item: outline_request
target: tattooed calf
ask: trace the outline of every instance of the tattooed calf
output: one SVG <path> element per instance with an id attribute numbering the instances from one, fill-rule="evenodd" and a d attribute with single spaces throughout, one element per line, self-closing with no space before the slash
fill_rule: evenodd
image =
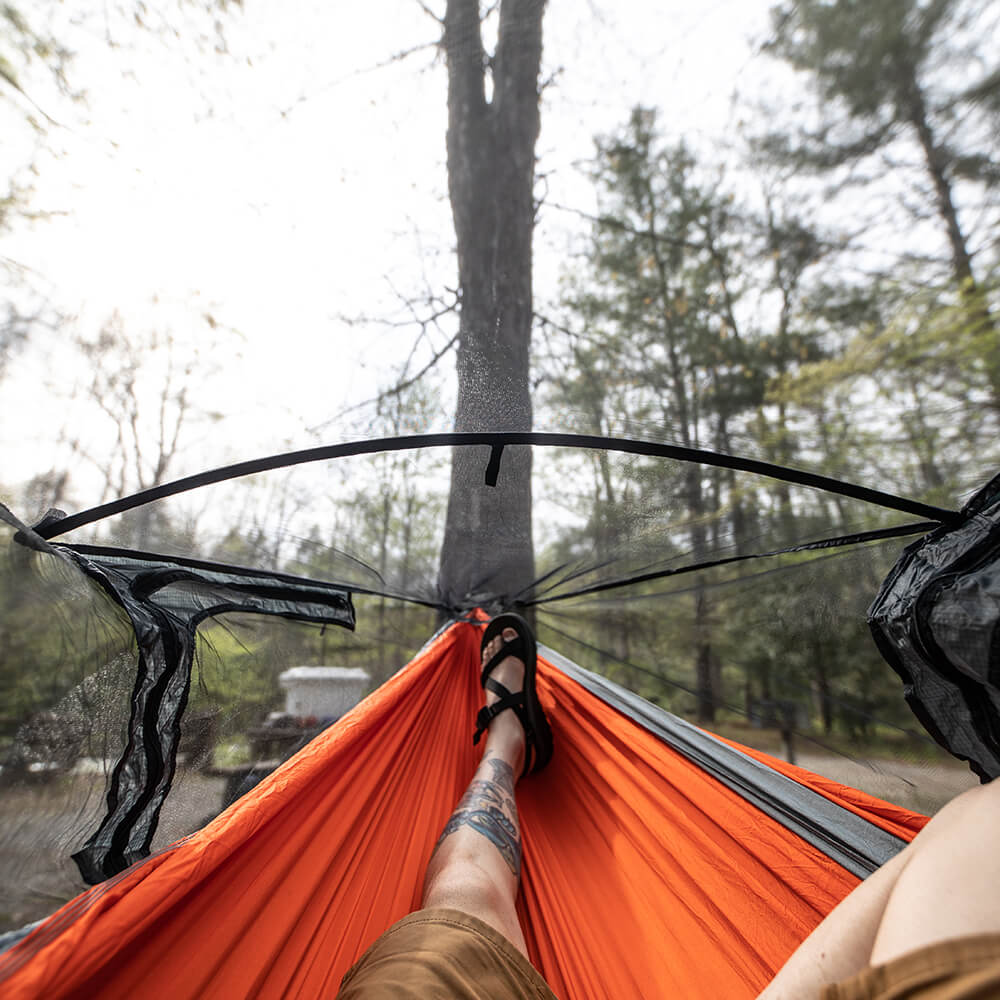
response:
<path id="1" fill-rule="evenodd" d="M 445 827 L 435 849 L 439 847 L 446 837 L 463 827 L 468 827 L 489 840 L 497 849 L 515 876 L 519 878 L 521 865 L 521 845 L 517 813 L 514 795 L 514 778 L 511 766 L 499 758 L 487 756 Z M 490 778 L 479 777 L 487 765 L 492 773 Z"/>

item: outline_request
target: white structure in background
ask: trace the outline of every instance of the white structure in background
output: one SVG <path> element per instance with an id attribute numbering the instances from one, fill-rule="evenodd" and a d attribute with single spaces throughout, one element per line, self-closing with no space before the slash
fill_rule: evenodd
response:
<path id="1" fill-rule="evenodd" d="M 298 717 L 314 717 L 318 720 L 336 720 L 345 714 L 360 701 L 369 682 L 369 673 L 359 668 L 297 666 L 284 671 L 279 677 L 279 681 L 286 692 L 286 714 Z"/>

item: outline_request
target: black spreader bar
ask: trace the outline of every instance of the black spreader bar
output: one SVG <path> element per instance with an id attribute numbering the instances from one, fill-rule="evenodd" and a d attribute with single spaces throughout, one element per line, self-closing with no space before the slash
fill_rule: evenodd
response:
<path id="1" fill-rule="evenodd" d="M 672 459 L 747 472 L 836 494 L 943 523 L 955 523 L 961 519 L 960 513 L 814 473 L 762 461 L 705 450 L 625 438 L 575 434 L 531 432 L 454 432 L 448 433 L 391 437 L 325 446 L 274 455 L 231 465 L 175 480 L 62 518 L 56 518 L 35 527 L 36 534 L 48 539 L 102 519 L 197 488 L 262 472 L 320 461 L 392 451 L 448 446 L 459 447 L 487 445 L 493 450 L 515 445 L 525 445 L 602 450 Z M 499 453 L 491 450 L 491 459 Z"/>

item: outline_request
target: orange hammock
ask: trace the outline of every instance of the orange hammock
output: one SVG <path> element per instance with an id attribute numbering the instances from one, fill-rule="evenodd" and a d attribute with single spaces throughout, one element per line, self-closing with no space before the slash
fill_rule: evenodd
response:
<path id="1" fill-rule="evenodd" d="M 419 905 L 424 868 L 442 828 L 475 768 L 479 754 L 469 738 L 482 695 L 478 685 L 479 627 L 460 622 L 446 629 L 401 672 L 205 828 L 67 904 L 0 959 L 0 992 L 5 997 L 303 997 L 333 996 L 345 971 L 383 930 Z M 859 879 L 543 659 L 539 661 L 539 694 L 552 722 L 556 751 L 551 767 L 518 787 L 524 853 L 521 916 L 532 960 L 562 1000 L 656 996 L 752 997 L 764 986 L 795 947 Z M 927 820 L 762 755 L 752 755 L 907 841 Z"/>

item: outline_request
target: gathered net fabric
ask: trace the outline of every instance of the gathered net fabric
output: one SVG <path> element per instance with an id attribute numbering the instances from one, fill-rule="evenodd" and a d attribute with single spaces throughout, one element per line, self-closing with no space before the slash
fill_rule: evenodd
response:
<path id="1" fill-rule="evenodd" d="M 420 903 L 424 869 L 441 829 L 474 770 L 478 753 L 469 737 L 482 696 L 478 679 L 480 626 L 462 621 L 441 632 L 411 663 L 206 827 L 69 902 L 0 959 L 0 987 L 5 997 L 159 996 L 200 997 L 332 995 L 345 971 L 381 932 Z M 545 659 L 539 661 L 539 693 L 554 730 L 556 750 L 550 767 L 518 787 L 524 854 L 521 914 L 531 959 L 563 1000 L 602 997 L 689 995 L 748 997 L 756 995 L 801 940 L 857 883 L 859 878 Z M 865 819 L 875 834 L 907 842 L 927 820 L 784 764 L 784 773 Z M 757 762 L 779 766 L 758 753 Z"/>
<path id="2" fill-rule="evenodd" d="M 378 684 L 413 653 L 410 631 L 425 637 L 433 632 L 434 616 L 420 607 L 383 608 L 362 597 L 362 629 L 352 632 L 351 600 L 342 588 L 248 572 L 219 575 L 202 567 L 120 555 L 94 558 L 45 542 L 0 506 L 0 872 L 5 886 L 0 931 L 13 933 L 49 914 L 84 888 L 82 857 L 114 861 L 114 867 L 90 876 L 92 883 L 202 827 L 244 790 L 305 742 L 330 720 L 316 719 L 287 729 L 284 740 L 270 743 L 269 715 L 285 705 L 280 673 L 295 665 L 334 662 L 350 668 L 367 668 L 367 687 Z M 265 741 L 255 750 L 254 735 Z"/>

